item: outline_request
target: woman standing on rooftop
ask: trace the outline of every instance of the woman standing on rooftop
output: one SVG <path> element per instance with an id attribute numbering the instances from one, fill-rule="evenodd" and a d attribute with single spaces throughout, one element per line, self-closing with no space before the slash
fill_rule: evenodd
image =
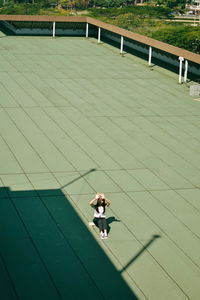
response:
<path id="1" fill-rule="evenodd" d="M 110 201 L 106 198 L 105 198 L 104 194 L 98 193 L 97 192 L 94 199 L 89 202 L 90 206 L 94 208 L 94 217 L 93 221 L 95 225 L 99 228 L 101 239 L 105 239 L 108 238 L 107 231 L 107 224 L 105 212 L 106 206 L 107 208 L 110 204 Z M 94 202 L 97 201 L 97 202 L 95 205 Z"/>

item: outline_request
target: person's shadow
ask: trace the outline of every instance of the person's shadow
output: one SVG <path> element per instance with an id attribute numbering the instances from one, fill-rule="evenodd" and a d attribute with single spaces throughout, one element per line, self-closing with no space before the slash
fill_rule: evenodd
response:
<path id="1" fill-rule="evenodd" d="M 111 229 L 110 226 L 111 223 L 114 222 L 120 222 L 120 220 L 119 220 L 114 217 L 109 217 L 105 220 L 107 220 L 107 232 L 109 233 Z"/>

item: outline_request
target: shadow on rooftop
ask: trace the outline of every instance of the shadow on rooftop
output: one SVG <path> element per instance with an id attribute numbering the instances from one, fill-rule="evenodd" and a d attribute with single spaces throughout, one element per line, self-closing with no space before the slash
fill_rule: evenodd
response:
<path id="1" fill-rule="evenodd" d="M 114 217 L 108 217 L 107 220 L 107 232 L 109 233 L 111 229 L 110 226 L 111 223 L 116 222 L 120 222 L 120 220 L 119 220 Z"/>
<path id="2" fill-rule="evenodd" d="M 140 257 L 142 253 L 145 252 L 156 239 L 162 237 L 159 235 L 153 235 L 152 237 L 141 249 L 126 265 L 121 269 L 120 273 L 123 273 L 138 257 L 139 259 L 139 255 Z"/>
<path id="3" fill-rule="evenodd" d="M 94 168 L 92 169 L 91 169 L 83 174 L 74 179 L 61 187 L 61 189 L 64 188 L 73 183 L 85 176 L 97 170 Z"/>
<path id="4" fill-rule="evenodd" d="M 138 299 L 123 279 L 120 273 L 114 266 L 98 243 L 105 243 L 102 241 L 97 242 L 66 197 L 60 189 L 45 190 L 15 191 L 10 190 L 9 187 L 0 188 L 0 275 L 1 289 L 0 293 L 1 299 L 22 299 L 35 300 L 46 299 L 50 300 L 63 299 L 134 299 Z"/>

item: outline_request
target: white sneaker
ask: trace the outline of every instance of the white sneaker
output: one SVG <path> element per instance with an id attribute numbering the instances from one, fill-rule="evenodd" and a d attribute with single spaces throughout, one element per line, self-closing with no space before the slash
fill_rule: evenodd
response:
<path id="1" fill-rule="evenodd" d="M 104 233 L 104 239 L 107 239 L 108 237 L 107 233 Z"/>
<path id="2" fill-rule="evenodd" d="M 102 231 L 100 234 L 101 239 L 104 239 L 104 233 Z"/>
<path id="3" fill-rule="evenodd" d="M 89 226 L 94 227 L 95 226 L 94 222 L 89 222 Z"/>

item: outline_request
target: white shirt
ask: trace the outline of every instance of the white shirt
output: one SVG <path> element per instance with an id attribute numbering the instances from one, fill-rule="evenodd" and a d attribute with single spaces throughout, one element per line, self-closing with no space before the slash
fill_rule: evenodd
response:
<path id="1" fill-rule="evenodd" d="M 103 206 L 99 206 L 98 209 L 99 212 L 98 213 L 95 207 L 94 212 L 94 217 L 97 218 L 106 218 L 106 216 L 104 212 L 103 214 L 104 210 L 104 207 Z"/>

